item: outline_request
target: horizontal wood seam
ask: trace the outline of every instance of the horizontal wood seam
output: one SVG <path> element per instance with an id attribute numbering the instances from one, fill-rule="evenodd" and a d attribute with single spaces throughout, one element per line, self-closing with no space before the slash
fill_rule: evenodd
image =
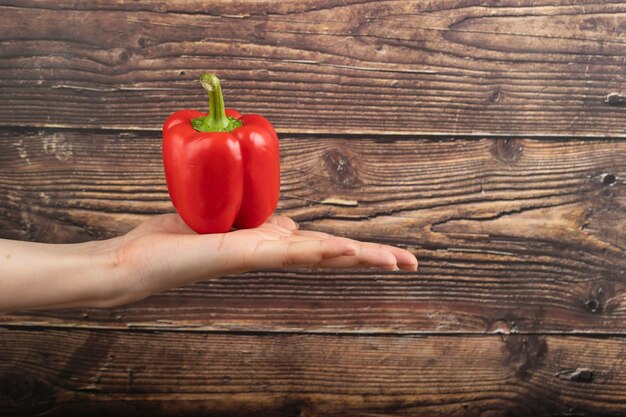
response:
<path id="1" fill-rule="evenodd" d="M 387 141 L 415 139 L 413 140 L 425 140 L 438 141 L 478 139 L 516 139 L 555 140 L 622 141 L 626 141 L 626 136 L 577 135 L 511 134 L 490 133 L 458 134 L 448 132 L 428 133 L 412 132 L 372 133 L 344 132 L 340 133 L 319 131 L 311 132 L 277 130 L 278 135 L 286 135 L 295 139 L 316 137 L 329 140 L 338 139 L 348 139 L 352 138 Z M 160 133 L 161 129 L 142 128 L 142 129 L 110 127 L 112 128 L 92 127 L 83 128 L 71 126 L 45 125 L 0 125 L 0 131 L 28 132 L 34 130 L 42 130 L 53 133 L 58 132 L 106 133 L 116 134 L 123 133 L 131 133 L 139 135 L 153 136 L 156 131 Z"/>
<path id="2" fill-rule="evenodd" d="M 626 339 L 626 333 L 604 332 L 597 333 L 576 331 L 572 332 L 553 332 L 549 331 L 535 332 L 506 332 L 502 331 L 486 332 L 435 332 L 431 331 L 421 332 L 394 332 L 390 331 L 384 332 L 360 331 L 321 331 L 317 330 L 307 331 L 281 330 L 219 330 L 173 327 L 148 327 L 130 326 L 126 328 L 121 328 L 98 326 L 87 326 L 44 324 L 39 323 L 34 325 L 15 323 L 0 323 L 0 329 L 11 330 L 31 331 L 35 332 L 48 330 L 74 332 L 78 331 L 101 332 L 122 332 L 146 334 L 153 334 L 165 332 L 216 335 L 266 336 L 279 335 L 298 335 L 350 337 L 449 337 L 470 337 L 474 338 L 485 337 L 518 336 L 543 336 L 566 337 L 577 337 L 593 339 Z"/>

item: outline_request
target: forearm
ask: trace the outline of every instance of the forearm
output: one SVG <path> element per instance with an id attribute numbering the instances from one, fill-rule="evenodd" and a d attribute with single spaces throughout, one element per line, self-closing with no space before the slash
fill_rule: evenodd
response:
<path id="1" fill-rule="evenodd" d="M 0 311 L 31 309 L 79 307 L 103 307 L 114 304 L 122 289 L 121 269 L 117 265 L 114 240 L 73 244 L 55 245 L 0 239 Z"/>

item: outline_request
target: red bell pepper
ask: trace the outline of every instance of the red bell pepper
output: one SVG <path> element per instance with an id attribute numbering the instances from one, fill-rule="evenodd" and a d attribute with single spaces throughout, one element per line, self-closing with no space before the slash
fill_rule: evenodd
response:
<path id="1" fill-rule="evenodd" d="M 232 228 L 252 228 L 261 225 L 275 210 L 279 197 L 280 181 L 279 148 L 278 138 L 270 122 L 260 115 L 252 114 L 242 115 L 235 110 L 225 109 L 219 78 L 214 74 L 206 73 L 200 79 L 202 86 L 207 90 L 209 99 L 209 114 L 194 110 L 181 110 L 170 115 L 163 125 L 163 159 L 166 181 L 170 197 L 180 216 L 190 228 L 199 233 L 217 233 L 226 232 Z"/>

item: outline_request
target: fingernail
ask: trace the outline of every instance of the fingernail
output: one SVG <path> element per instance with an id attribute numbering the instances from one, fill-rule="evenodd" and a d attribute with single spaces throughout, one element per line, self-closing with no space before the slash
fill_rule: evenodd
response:
<path id="1" fill-rule="evenodd" d="M 401 270 L 400 269 L 396 264 L 393 269 L 394 272 L 397 271 Z"/>
<path id="2" fill-rule="evenodd" d="M 299 223 L 295 222 L 294 221 L 295 227 L 295 229 L 298 230 L 300 229 L 300 227 Z"/>

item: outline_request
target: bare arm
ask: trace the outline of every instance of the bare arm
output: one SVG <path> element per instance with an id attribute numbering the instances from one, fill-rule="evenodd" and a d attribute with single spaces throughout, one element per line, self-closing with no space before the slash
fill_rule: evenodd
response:
<path id="1" fill-rule="evenodd" d="M 78 244 L 46 244 L 0 239 L 0 311 L 27 308 L 59 308 L 85 306 L 101 307 L 107 305 L 109 301 L 116 298 L 115 292 L 120 290 L 120 269 L 116 267 L 114 241 L 90 242 Z"/>
<path id="2" fill-rule="evenodd" d="M 0 311 L 27 309 L 82 307 L 108 307 L 136 301 L 169 288 L 203 280 L 253 270 L 304 266 L 326 268 L 378 267 L 390 270 L 417 270 L 417 259 L 407 251 L 390 246 L 360 242 L 317 232 L 300 231 L 291 219 L 284 217 L 273 217 L 265 224 L 255 229 L 239 230 L 223 234 L 197 235 L 174 213 L 155 217 L 123 236 L 112 239 L 78 244 L 46 244 L 0 239 Z"/>

